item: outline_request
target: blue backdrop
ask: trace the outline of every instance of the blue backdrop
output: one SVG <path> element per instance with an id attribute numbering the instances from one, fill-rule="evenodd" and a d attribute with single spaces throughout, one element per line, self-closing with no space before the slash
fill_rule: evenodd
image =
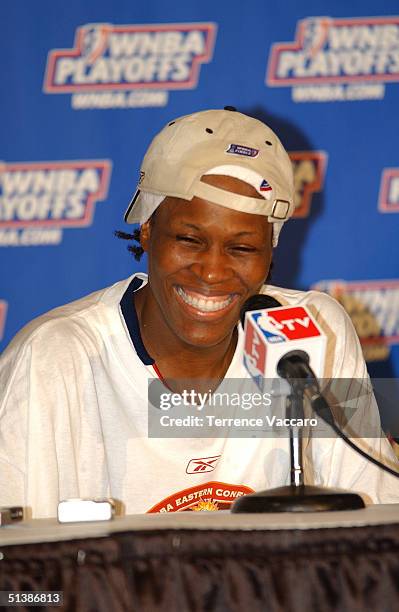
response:
<path id="1" fill-rule="evenodd" d="M 0 183 L 0 345 L 2 349 L 23 324 L 45 311 L 96 290 L 145 267 L 145 260 L 137 264 L 113 234 L 114 229 L 127 229 L 122 216 L 136 185 L 141 158 L 153 135 L 171 118 L 198 110 L 232 105 L 269 123 L 279 134 L 294 161 L 296 184 L 296 218 L 284 228 L 275 257 L 274 284 L 304 289 L 315 287 L 330 292 L 344 304 L 360 336 L 371 372 L 383 376 L 399 375 L 399 288 L 398 259 L 399 197 L 398 118 L 399 96 L 399 22 L 397 1 L 385 0 L 381 3 L 328 0 L 322 6 L 316 1 L 278 3 L 254 0 L 246 6 L 238 0 L 133 3 L 127 0 L 42 1 L 15 0 L 4 3 L 0 56 L 2 80 L 0 107 L 1 124 Z"/>

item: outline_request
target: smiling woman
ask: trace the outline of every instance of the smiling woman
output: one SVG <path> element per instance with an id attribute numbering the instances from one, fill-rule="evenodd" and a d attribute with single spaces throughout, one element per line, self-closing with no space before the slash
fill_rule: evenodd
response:
<path id="1" fill-rule="evenodd" d="M 290 481 L 289 439 L 280 433 L 250 428 L 279 414 L 281 402 L 259 405 L 250 376 L 243 363 L 244 333 L 239 318 L 241 306 L 253 294 L 266 293 L 282 304 L 308 307 L 328 338 L 324 378 L 366 380 L 367 391 L 351 409 L 360 424 L 374 425 L 374 437 L 365 443 L 370 453 L 388 463 L 396 460 L 379 428 L 378 413 L 357 337 L 348 316 L 331 297 L 317 292 L 303 292 L 264 284 L 282 225 L 293 213 L 293 176 L 291 162 L 279 139 L 264 123 L 230 109 L 205 111 L 172 120 L 153 140 L 143 160 L 138 188 L 124 217 L 128 223 L 141 225 L 134 233 L 148 257 L 148 275 L 139 273 L 33 320 L 15 338 L 0 358 L 0 506 L 26 506 L 35 518 L 56 516 L 58 502 L 63 499 L 112 497 L 122 502 L 127 513 L 216 510 L 229 508 L 235 498 L 253 491 L 282 486 Z M 352 450 L 342 446 L 339 439 L 313 436 L 306 450 L 306 483 L 358 490 L 368 502 L 399 502 L 399 493 L 394 478 L 365 463 Z M 152 403 L 153 388 L 173 398 L 166 416 L 161 405 Z M 245 410 L 249 428 L 229 430 L 238 411 Z M 222 407 L 212 403 L 215 388 L 221 399 L 239 398 L 227 404 L 230 412 L 221 414 Z M 153 430 L 151 417 L 177 424 Z M 211 422 L 207 431 L 201 430 L 206 409 Z M 193 421 L 198 431 L 195 435 L 182 426 Z M 222 416 L 227 417 L 227 430 L 216 426 Z M 206 398 L 206 407 L 197 404 L 200 395 Z"/>
<path id="2" fill-rule="evenodd" d="M 135 301 L 144 343 L 148 351 L 152 355 L 164 377 L 171 378 L 200 377 L 222 379 L 229 365 L 225 356 L 232 356 L 237 342 L 236 326 L 241 308 L 246 299 L 260 290 L 268 273 L 272 254 L 272 227 L 265 216 L 241 212 L 195 197 L 190 202 L 177 198 L 167 197 L 157 210 L 156 218 L 153 223 L 147 222 L 141 226 L 141 245 L 148 254 L 149 283 L 135 294 Z M 220 189 L 253 198 L 263 199 L 252 186 L 234 177 L 215 175 L 202 176 L 203 181 Z"/>

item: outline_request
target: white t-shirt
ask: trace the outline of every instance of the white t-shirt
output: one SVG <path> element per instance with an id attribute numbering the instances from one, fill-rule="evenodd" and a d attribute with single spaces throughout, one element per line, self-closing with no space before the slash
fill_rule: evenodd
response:
<path id="1" fill-rule="evenodd" d="M 206 438 L 148 438 L 147 382 L 157 378 L 156 369 L 141 340 L 132 294 L 148 278 L 142 273 L 130 278 L 37 318 L 18 333 L 0 358 L 0 506 L 21 505 L 30 508 L 34 518 L 56 516 L 58 502 L 63 499 L 112 497 L 123 502 L 127 514 L 168 511 L 225 509 L 241 494 L 289 484 L 290 475 L 289 445 L 287 437 L 243 438 L 222 437 Z M 384 503 L 399 502 L 399 481 L 368 462 L 335 437 L 307 440 L 305 456 L 305 479 L 307 483 L 348 489 L 361 493 L 366 502 Z M 325 378 L 364 379 L 367 375 L 359 343 L 349 318 L 341 307 L 330 297 L 318 292 L 303 292 L 268 286 L 263 289 L 282 303 L 308 306 L 328 337 Z M 385 437 L 354 440 L 381 460 L 394 467 L 397 461 Z M 226 377 L 245 378 L 249 375 L 242 364 L 243 333 L 240 325 L 238 344 Z M 362 401 L 362 418 L 380 423 L 373 395 L 369 394 Z"/>

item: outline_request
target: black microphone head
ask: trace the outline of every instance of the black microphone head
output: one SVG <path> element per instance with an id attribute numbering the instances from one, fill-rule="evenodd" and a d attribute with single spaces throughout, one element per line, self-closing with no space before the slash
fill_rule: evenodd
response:
<path id="1" fill-rule="evenodd" d="M 241 308 L 240 313 L 240 319 L 242 326 L 244 326 L 245 316 L 246 312 L 257 310 L 265 310 L 282 306 L 282 304 L 276 299 L 271 296 L 263 294 L 257 294 L 248 298 Z"/>

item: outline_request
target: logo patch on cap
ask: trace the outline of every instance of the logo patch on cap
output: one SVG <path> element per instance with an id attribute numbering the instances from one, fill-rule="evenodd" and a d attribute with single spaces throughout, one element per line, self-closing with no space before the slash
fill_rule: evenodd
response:
<path id="1" fill-rule="evenodd" d="M 254 148 L 249 147 L 237 144 L 230 144 L 228 150 L 227 148 L 226 153 L 240 155 L 242 156 L 255 158 L 259 154 L 259 150 Z"/>
<path id="2" fill-rule="evenodd" d="M 272 188 L 268 182 L 267 180 L 263 179 L 263 180 L 259 188 L 260 191 L 271 191 L 272 189 Z"/>

